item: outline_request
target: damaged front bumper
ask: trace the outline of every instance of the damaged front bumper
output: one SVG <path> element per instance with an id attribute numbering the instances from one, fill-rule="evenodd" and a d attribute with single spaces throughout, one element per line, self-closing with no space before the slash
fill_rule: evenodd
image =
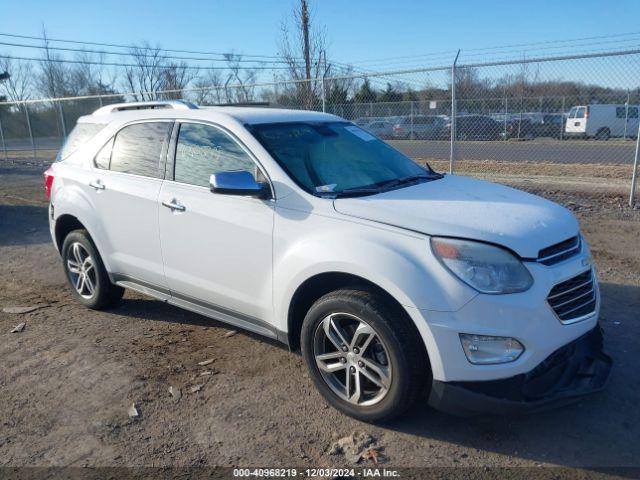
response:
<path id="1" fill-rule="evenodd" d="M 532 413 L 572 403 L 584 396 L 603 390 L 609 377 L 612 365 L 612 359 L 603 352 L 603 338 L 601 328 L 597 327 L 555 351 L 536 367 L 529 372 L 504 379 L 472 382 L 445 382 L 434 380 L 428 404 L 439 410 L 456 415 L 467 416 L 484 413 L 495 414 L 511 414 Z"/>

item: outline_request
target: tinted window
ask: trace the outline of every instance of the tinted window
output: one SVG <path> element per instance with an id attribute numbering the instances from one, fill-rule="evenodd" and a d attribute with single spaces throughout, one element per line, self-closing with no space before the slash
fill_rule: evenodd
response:
<path id="1" fill-rule="evenodd" d="M 96 167 L 102 169 L 109 169 L 112 150 L 114 140 L 112 137 L 102 148 L 95 157 L 94 162 Z"/>
<path id="2" fill-rule="evenodd" d="M 636 107 L 629 107 L 628 110 L 628 118 L 638 118 L 638 108 Z"/>
<path id="3" fill-rule="evenodd" d="M 160 168 L 161 156 L 171 122 L 149 122 L 130 125 L 119 131 L 116 136 L 111 157 L 110 169 L 114 171 L 156 178 L 162 178 Z"/>
<path id="4" fill-rule="evenodd" d="M 105 127 L 105 124 L 89 123 L 78 123 L 73 129 L 67 138 L 57 158 L 61 160 L 67 157 L 83 144 L 89 140 Z"/>
<path id="5" fill-rule="evenodd" d="M 174 181 L 188 184 L 208 187 L 211 174 L 226 171 L 247 171 L 256 175 L 256 165 L 250 156 L 240 147 L 236 141 L 223 131 L 210 125 L 185 123 L 181 125 L 176 148 Z"/>

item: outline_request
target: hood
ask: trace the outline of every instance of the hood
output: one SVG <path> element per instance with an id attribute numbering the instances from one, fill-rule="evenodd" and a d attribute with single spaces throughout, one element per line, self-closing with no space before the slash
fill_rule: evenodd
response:
<path id="1" fill-rule="evenodd" d="M 505 246 L 524 258 L 536 258 L 541 249 L 563 241 L 578 234 L 579 226 L 571 212 L 561 206 L 537 196 L 505 186 L 457 175 L 445 175 L 443 179 L 423 183 L 366 197 L 344 198 L 334 200 L 334 207 L 339 213 L 432 235 L 450 236 L 484 241 Z"/>

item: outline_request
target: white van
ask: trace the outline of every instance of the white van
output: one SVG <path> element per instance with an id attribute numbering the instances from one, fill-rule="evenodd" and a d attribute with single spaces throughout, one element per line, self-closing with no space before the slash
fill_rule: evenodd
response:
<path id="1" fill-rule="evenodd" d="M 565 137 L 593 138 L 599 140 L 607 140 L 611 137 L 635 137 L 638 132 L 639 121 L 638 116 L 638 105 L 614 104 L 593 104 L 585 106 L 575 106 L 571 108 L 568 114 L 565 129 Z"/>

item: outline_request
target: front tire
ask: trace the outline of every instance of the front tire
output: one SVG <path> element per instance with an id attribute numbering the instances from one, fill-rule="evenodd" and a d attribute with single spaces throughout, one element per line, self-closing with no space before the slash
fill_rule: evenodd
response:
<path id="1" fill-rule="evenodd" d="M 315 386 L 332 406 L 350 416 L 368 422 L 387 421 L 403 413 L 418 399 L 430 377 L 428 359 L 419 334 L 404 311 L 379 293 L 365 288 L 338 290 L 325 295 L 313 304 L 304 319 L 301 335 L 302 354 Z"/>
<path id="2" fill-rule="evenodd" d="M 67 279 L 77 300 L 88 308 L 98 310 L 105 309 L 119 301 L 123 297 L 124 289 L 111 283 L 101 258 L 94 244 L 86 230 L 75 230 L 67 235 L 63 243 L 62 252 L 63 265 Z"/>

